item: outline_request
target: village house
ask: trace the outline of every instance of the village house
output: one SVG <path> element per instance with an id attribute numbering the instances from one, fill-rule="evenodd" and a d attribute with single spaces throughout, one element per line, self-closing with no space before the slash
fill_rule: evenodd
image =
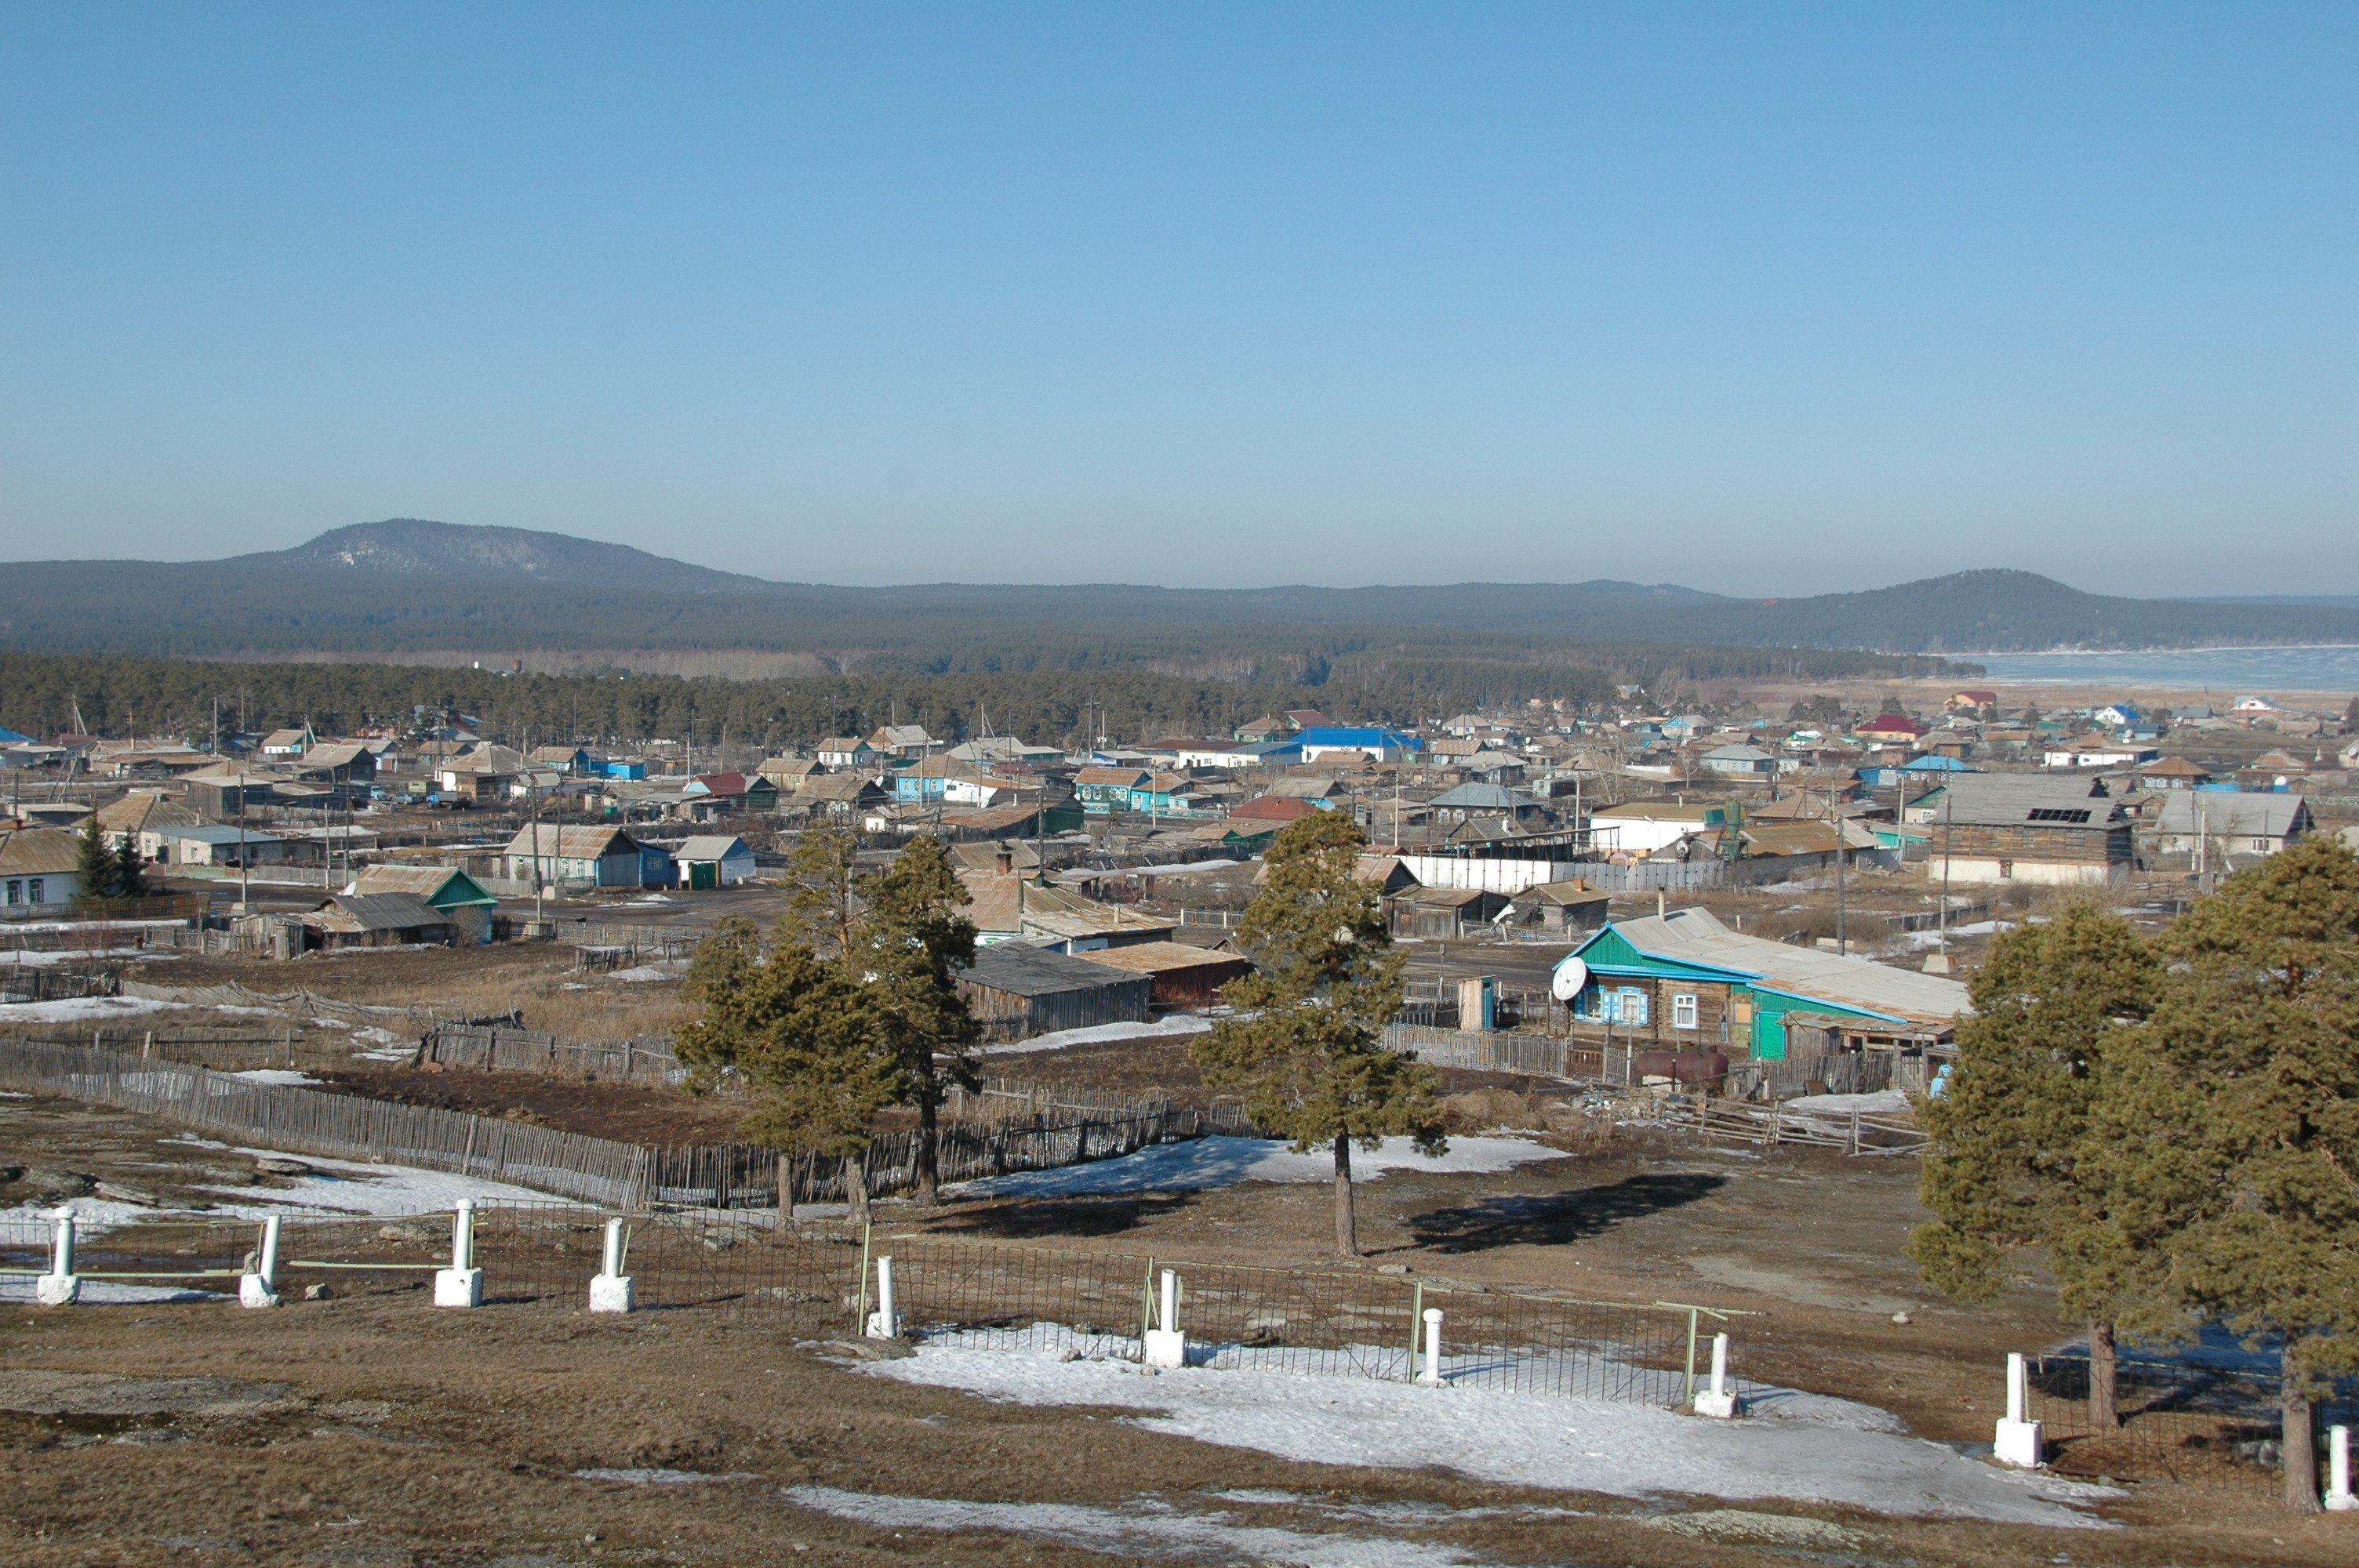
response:
<path id="1" fill-rule="evenodd" d="M 837 737 L 821 741 L 816 749 L 817 761 L 831 770 L 849 770 L 871 766 L 878 756 L 877 749 L 865 740 L 855 737 Z"/>
<path id="2" fill-rule="evenodd" d="M 2101 883 L 2126 873 L 2133 861 L 2132 826 L 2119 801 L 2109 796 L 2103 780 L 2093 777 L 1973 773 L 1952 777 L 1930 840 L 1928 877 L 1966 883 L 2016 881 L 2060 885 Z"/>
<path id="3" fill-rule="evenodd" d="M 1236 953 L 1216 951 L 1172 941 L 1151 941 L 1085 950 L 1076 954 L 1086 961 L 1135 975 L 1145 975 L 1150 981 L 1149 1005 L 1156 1009 L 1206 1007 L 1219 1003 L 1222 986 L 1250 972 L 1251 965 Z"/>
<path id="4" fill-rule="evenodd" d="M 1737 743 L 1717 747 L 1704 752 L 1699 760 L 1702 771 L 1737 781 L 1768 782 L 1774 778 L 1778 769 L 1778 760 L 1774 754 L 1750 743 Z"/>
<path id="5" fill-rule="evenodd" d="M 503 851 L 506 877 L 523 882 L 570 883 L 597 887 L 658 887 L 676 882 L 669 854 L 658 846 L 644 845 L 622 829 L 610 827 L 527 826 L 518 831 Z"/>
<path id="6" fill-rule="evenodd" d="M 378 864 L 361 868 L 345 892 L 359 895 L 405 894 L 423 900 L 452 925 L 461 943 L 473 946 L 490 941 L 492 933 L 491 916 L 496 908 L 498 899 L 465 871 L 456 867 Z"/>
<path id="7" fill-rule="evenodd" d="M 862 820 L 890 799 L 886 792 L 875 779 L 862 773 L 845 772 L 808 778 L 793 797 L 808 815 L 837 820 Z"/>
<path id="8" fill-rule="evenodd" d="M 156 837 L 160 840 L 160 852 L 154 858 L 160 862 L 175 866 L 202 866 L 241 868 L 281 862 L 288 858 L 287 845 L 281 838 L 259 830 L 229 824 L 161 827 Z"/>
<path id="9" fill-rule="evenodd" d="M 0 918 L 17 919 L 56 914 L 68 908 L 80 892 L 76 834 L 60 828 L 34 827 L 0 833 Z"/>
<path id="10" fill-rule="evenodd" d="M 754 852 L 740 837 L 730 835 L 701 835 L 690 837 L 670 852 L 678 872 L 678 885 L 692 889 L 711 889 L 734 886 L 754 876 L 758 866 Z"/>
<path id="11" fill-rule="evenodd" d="M 2149 849 L 2161 854 L 2195 856 L 2200 844 L 2210 869 L 2223 871 L 2277 852 L 2299 841 L 2316 827 L 2304 797 L 2298 794 L 2180 789 L 2167 795 L 2148 839 Z"/>
<path id="12" fill-rule="evenodd" d="M 1733 800 L 1689 803 L 1679 801 L 1636 801 L 1598 809 L 1591 814 L 1592 839 L 1599 850 L 1633 855 L 1649 855 L 1694 835 L 1736 827 L 1745 820 L 1745 806 Z"/>
<path id="13" fill-rule="evenodd" d="M 318 909 L 300 917 L 305 946 L 330 949 L 408 946 L 457 946 L 459 930 L 449 915 L 412 892 L 388 892 L 373 894 L 338 893 Z"/>
<path id="14" fill-rule="evenodd" d="M 116 849 L 128 846 L 148 861 L 164 862 L 167 858 L 166 828 L 200 827 L 202 819 L 186 806 L 156 791 L 134 791 L 96 812 L 98 828 Z"/>
<path id="15" fill-rule="evenodd" d="M 257 749 L 262 757 L 271 760 L 286 760 L 300 757 L 317 743 L 317 738 L 309 722 L 299 728 L 276 730 L 266 735 Z"/>
<path id="16" fill-rule="evenodd" d="M 1690 1051 L 1718 1050 L 1731 1059 L 1785 1060 L 1789 1018 L 1805 1014 L 1818 1029 L 1832 1026 L 1844 1049 L 1894 1051 L 1942 1044 L 1953 1038 L 1955 1020 L 1969 1008 L 1966 986 L 1947 979 L 1732 931 L 1705 909 L 1694 907 L 1635 918 L 1610 920 L 1557 965 L 1557 985 L 1571 991 L 1575 1038 Z"/>

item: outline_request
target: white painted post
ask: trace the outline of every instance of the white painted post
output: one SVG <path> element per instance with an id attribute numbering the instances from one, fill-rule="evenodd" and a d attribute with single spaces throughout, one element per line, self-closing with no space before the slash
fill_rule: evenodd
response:
<path id="1" fill-rule="evenodd" d="M 2329 1428 L 2329 1488 L 2324 1506 L 2331 1511 L 2359 1511 L 2359 1495 L 2354 1495 L 2352 1485 L 2351 1449 L 2351 1429 L 2348 1425 L 2337 1424 Z"/>
<path id="2" fill-rule="evenodd" d="M 36 1280 L 36 1301 L 42 1306 L 60 1306 L 78 1302 L 81 1281 L 74 1271 L 75 1254 L 75 1221 L 71 1210 L 60 1210 L 54 1217 L 52 1262 L 49 1272 Z"/>
<path id="3" fill-rule="evenodd" d="M 1717 1333 L 1712 1339 L 1710 1383 L 1708 1389 L 1696 1394 L 1693 1403 L 1694 1413 L 1717 1419 L 1731 1419 L 1737 1413 L 1737 1399 L 1728 1385 L 1727 1368 L 1729 1336 L 1724 1333 Z"/>
<path id="4" fill-rule="evenodd" d="M 439 1307 L 476 1308 L 482 1304 L 484 1271 L 473 1266 L 473 1238 L 474 1201 L 462 1197 L 456 1202 L 452 1239 L 452 1267 L 437 1272 L 434 1281 L 434 1305 Z"/>
<path id="5" fill-rule="evenodd" d="M 1160 1271 L 1158 1326 L 1147 1332 L 1143 1352 L 1144 1366 L 1158 1368 L 1180 1368 L 1186 1365 L 1185 1338 L 1178 1325 L 1180 1278 L 1175 1271 L 1167 1269 Z"/>
<path id="6" fill-rule="evenodd" d="M 2043 1461 L 2041 1423 L 2025 1419 L 2027 1407 L 2027 1370 L 2023 1355 L 2010 1352 L 2007 1357 L 2006 1415 L 1995 1424 L 1993 1455 L 2003 1464 L 2024 1468 L 2038 1468 Z"/>
<path id="7" fill-rule="evenodd" d="M 281 1217 L 273 1215 L 263 1219 L 256 1270 L 240 1276 L 240 1305 L 249 1308 L 268 1308 L 279 1304 L 280 1298 L 275 1288 L 275 1272 L 277 1260 Z"/>
<path id="8" fill-rule="evenodd" d="M 879 1255 L 875 1260 L 878 1307 L 871 1315 L 866 1329 L 867 1337 L 889 1339 L 897 1337 L 898 1329 L 893 1275 L 893 1259 L 888 1255 Z"/>
<path id="9" fill-rule="evenodd" d="M 590 1310 L 593 1313 L 628 1314 L 636 1310 L 634 1279 L 622 1273 L 624 1256 L 623 1235 L 624 1222 L 620 1217 L 609 1219 L 605 1227 L 602 1271 L 592 1281 L 590 1288 Z"/>
<path id="10" fill-rule="evenodd" d="M 1438 1387 L 1441 1385 L 1441 1328 L 1443 1314 L 1440 1308 L 1428 1308 L 1422 1313 L 1425 1336 L 1425 1365 L 1416 1380 L 1426 1386 Z"/>

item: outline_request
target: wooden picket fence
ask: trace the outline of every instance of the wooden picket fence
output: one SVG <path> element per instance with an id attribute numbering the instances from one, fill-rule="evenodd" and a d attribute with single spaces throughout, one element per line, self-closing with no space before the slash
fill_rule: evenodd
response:
<path id="1" fill-rule="evenodd" d="M 1921 1152 L 1930 1140 L 1906 1114 L 1820 1109 L 1793 1110 L 1780 1103 L 1760 1106 L 1718 1098 L 1699 1095 L 1674 1098 L 1669 1106 L 1673 1125 L 1691 1128 L 1711 1142 L 1766 1147 L 1782 1145 L 1829 1149 L 1857 1156 L 1907 1155 Z"/>
<path id="2" fill-rule="evenodd" d="M 400 1163 L 505 1181 L 603 1204 L 636 1206 L 646 1195 L 649 1152 L 634 1145 L 527 1124 L 293 1086 L 261 1084 L 202 1067 L 89 1047 L 27 1041 L 0 1041 L 0 1086 L 156 1114 L 193 1128 L 245 1137 L 276 1149 L 362 1161 Z"/>
<path id="3" fill-rule="evenodd" d="M 420 1043 L 419 1064 L 480 1071 L 519 1072 L 577 1080 L 661 1087 L 677 1082 L 685 1075 L 671 1050 L 669 1038 L 578 1041 L 509 1026 L 440 1023 L 428 1032 Z"/>

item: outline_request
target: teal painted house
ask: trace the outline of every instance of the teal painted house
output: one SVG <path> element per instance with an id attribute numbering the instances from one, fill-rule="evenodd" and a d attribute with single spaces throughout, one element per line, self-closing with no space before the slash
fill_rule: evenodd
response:
<path id="1" fill-rule="evenodd" d="M 1674 1049 L 1719 1049 L 1733 1059 L 1783 1060 L 1796 1043 L 1810 1055 L 1832 1049 L 1903 1049 L 1946 1043 L 1968 1004 L 1967 989 L 1958 981 L 1819 949 L 1777 942 L 1733 931 L 1700 907 L 1607 923 L 1558 965 L 1559 975 L 1580 964 L 1583 980 L 1572 1002 L 1575 1036 Z M 1807 1029 L 1807 1044 L 1794 1038 Z"/>

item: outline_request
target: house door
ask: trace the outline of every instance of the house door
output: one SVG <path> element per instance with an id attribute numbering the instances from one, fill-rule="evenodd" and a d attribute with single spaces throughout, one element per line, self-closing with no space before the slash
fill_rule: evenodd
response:
<path id="1" fill-rule="evenodd" d="M 719 862 L 696 861 L 690 864 L 690 885 L 691 889 L 712 889 L 718 886 Z"/>
<path id="2" fill-rule="evenodd" d="M 1783 1060 L 1788 1053 L 1784 1020 L 1785 1009 L 1782 1004 L 1764 998 L 1756 1017 L 1753 1037 L 1753 1051 L 1756 1057 L 1764 1060 Z"/>

